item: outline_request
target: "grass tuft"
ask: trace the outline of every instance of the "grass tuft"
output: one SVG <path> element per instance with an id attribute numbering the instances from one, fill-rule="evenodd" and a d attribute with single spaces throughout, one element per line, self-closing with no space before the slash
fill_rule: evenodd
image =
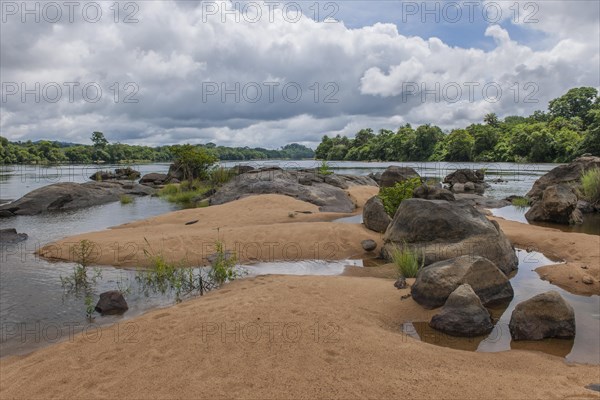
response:
<path id="1" fill-rule="evenodd" d="M 596 168 L 589 169 L 589 170 L 582 174 L 581 181 L 584 196 L 588 202 L 595 204 L 600 203 L 600 168 Z"/>
<path id="2" fill-rule="evenodd" d="M 412 278 L 416 276 L 420 268 L 424 267 L 424 258 L 420 263 L 417 253 L 409 248 L 405 243 L 402 248 L 398 247 L 399 246 L 394 247 L 390 254 L 393 262 L 395 265 L 399 276 L 403 276 L 406 278 Z"/>

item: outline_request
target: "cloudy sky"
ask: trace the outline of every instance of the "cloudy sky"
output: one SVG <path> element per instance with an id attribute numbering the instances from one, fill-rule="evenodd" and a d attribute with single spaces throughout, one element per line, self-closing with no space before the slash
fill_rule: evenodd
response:
<path id="1" fill-rule="evenodd" d="M 600 87 L 600 10 L 598 1 L 470 1 L 464 2 L 356 1 L 236 2 L 176 1 L 85 2 L 17 2 L 1 0 L 0 62 L 2 87 L 0 134 L 12 140 L 45 139 L 88 143 L 92 131 L 101 130 L 111 142 L 154 145 L 185 142 L 275 148 L 294 141 L 315 147 L 324 133 L 352 135 L 362 127 L 397 129 L 402 124 L 432 123 L 448 129 L 480 121 L 486 113 L 495 112 L 500 116 L 525 115 L 537 109 L 546 109 L 548 101 L 577 86 Z"/>

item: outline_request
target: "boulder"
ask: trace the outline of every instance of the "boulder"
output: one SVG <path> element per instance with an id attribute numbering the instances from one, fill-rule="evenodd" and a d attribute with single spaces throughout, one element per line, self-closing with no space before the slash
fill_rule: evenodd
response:
<path id="1" fill-rule="evenodd" d="M 474 193 L 455 193 L 454 195 L 457 202 L 462 204 L 466 204 L 486 209 L 491 208 L 499 208 L 511 205 L 511 201 L 504 199 L 496 199 L 489 197 L 485 197 L 481 195 Z"/>
<path id="2" fill-rule="evenodd" d="M 365 184 L 376 186 L 376 183 L 366 176 L 362 177 L 346 175 L 325 176 L 314 172 L 296 171 L 285 171 L 279 168 L 271 167 L 250 171 L 235 177 L 221 187 L 210 199 L 210 205 L 222 204 L 255 194 L 278 194 L 290 196 L 319 206 L 319 211 L 332 212 L 353 212 L 356 206 L 346 191 L 342 189 L 351 186 Z M 310 180 L 310 185 L 306 184 Z"/>
<path id="3" fill-rule="evenodd" d="M 559 184 L 546 187 L 544 191 L 541 199 L 535 202 L 525 215 L 528 221 L 542 221 L 553 222 L 561 224 L 573 224 L 582 222 L 582 217 L 581 212 L 577 207 L 577 197 L 572 188 L 565 184 Z"/>
<path id="4" fill-rule="evenodd" d="M 128 306 L 121 292 L 117 290 L 112 290 L 100 294 L 100 298 L 95 307 L 95 310 L 103 315 L 121 314 L 128 310 Z"/>
<path id="5" fill-rule="evenodd" d="M 13 244 L 18 243 L 27 239 L 28 235 L 24 233 L 17 233 L 16 229 L 12 228 L 6 229 L 0 229 L 0 243 L 9 244 Z"/>
<path id="6" fill-rule="evenodd" d="M 252 171 L 256 168 L 253 167 L 248 165 L 237 165 L 232 168 L 233 172 L 238 175 L 241 174 Z"/>
<path id="7" fill-rule="evenodd" d="M 514 340 L 540 340 L 546 338 L 574 338 L 576 329 L 574 309 L 555 291 L 550 291 L 537 295 L 517 305 L 512 313 L 509 325 L 511 335 Z"/>
<path id="8" fill-rule="evenodd" d="M 439 261 L 466 255 L 486 257 L 492 262 L 506 275 L 517 268 L 518 260 L 514 248 L 497 224 L 493 223 L 471 205 L 441 200 L 427 200 L 414 198 L 402 201 L 392 221 L 385 232 L 383 255 L 388 257 L 394 248 L 405 244 L 422 256 L 426 265 Z"/>
<path id="9" fill-rule="evenodd" d="M 140 172 L 128 167 L 124 168 L 119 168 L 114 170 L 114 172 L 106 171 L 98 171 L 90 176 L 89 179 L 97 181 L 118 180 L 134 180 L 140 178 L 141 175 Z"/>
<path id="10" fill-rule="evenodd" d="M 170 177 L 166 174 L 160 173 L 149 173 L 142 176 L 142 177 L 139 181 L 140 184 L 161 185 L 167 182 L 169 178 Z"/>
<path id="11" fill-rule="evenodd" d="M 374 240 L 368 239 L 366 240 L 361 241 L 361 245 L 365 251 L 369 252 L 373 251 L 377 248 L 377 244 Z"/>
<path id="12" fill-rule="evenodd" d="M 568 164 L 558 166 L 539 178 L 534 184 L 531 190 L 527 193 L 527 197 L 531 199 L 533 203 L 542 198 L 544 192 L 547 187 L 560 184 L 564 184 L 572 188 L 576 194 L 581 192 L 581 175 L 587 170 L 595 168 L 600 168 L 600 157 L 588 156 L 581 157 Z"/>
<path id="13" fill-rule="evenodd" d="M 413 299 L 422 306 L 429 308 L 435 308 L 443 305 L 454 290 L 464 284 L 469 284 L 484 305 L 491 305 L 510 302 L 514 295 L 513 289 L 508 278 L 496 265 L 486 258 L 477 256 L 473 257 L 467 255 L 434 263 L 423 268 L 418 272 L 415 282 L 412 287 L 411 292 Z"/>
<path id="14" fill-rule="evenodd" d="M 469 182 L 474 183 L 478 183 L 482 184 L 484 182 L 485 174 L 483 170 L 459 169 L 447 175 L 442 182 L 453 186 L 456 183 L 465 184 Z"/>
<path id="15" fill-rule="evenodd" d="M 374 196 L 368 200 L 363 208 L 363 222 L 366 228 L 375 232 L 384 233 L 392 220 L 385 210 L 382 200 L 378 196 Z"/>
<path id="16" fill-rule="evenodd" d="M 455 201 L 455 197 L 453 193 L 449 190 L 428 185 L 424 184 L 414 189 L 413 193 L 413 197 L 418 198 L 430 200 L 438 200 Z"/>
<path id="17" fill-rule="evenodd" d="M 420 178 L 419 174 L 412 168 L 408 167 L 389 166 L 381 175 L 379 186 L 384 187 L 393 187 L 396 183 L 405 181 L 405 180 L 413 178 Z"/>
<path id="18" fill-rule="evenodd" d="M 87 207 L 117 201 L 125 194 L 139 196 L 150 195 L 156 192 L 153 188 L 135 183 L 119 181 L 101 182 L 92 181 L 81 184 L 69 182 L 52 184 L 32 191 L 21 198 L 11 203 L 0 206 L 0 211 L 5 210 L 15 215 L 33 215 L 50 211 L 69 210 Z"/>
<path id="19" fill-rule="evenodd" d="M 173 163 L 169 167 L 169 169 L 167 175 L 171 178 L 178 179 L 176 180 L 180 181 L 184 180 L 184 173 L 182 168 Z"/>
<path id="20" fill-rule="evenodd" d="M 458 336 L 471 337 L 484 335 L 492 332 L 493 326 L 489 312 L 482 304 L 479 298 L 469 284 L 462 284 L 453 291 L 450 295 L 442 308 L 440 313 L 433 316 L 429 325 L 433 328 L 453 336 Z"/>
<path id="21" fill-rule="evenodd" d="M 587 201 L 583 200 L 578 200 L 577 203 L 576 208 L 583 214 L 585 214 L 594 213 L 596 210 L 595 206 Z"/>
<path id="22" fill-rule="evenodd" d="M 372 179 L 379 185 L 381 180 L 382 172 L 377 172 L 373 173 L 373 172 L 368 174 L 368 177 Z"/>

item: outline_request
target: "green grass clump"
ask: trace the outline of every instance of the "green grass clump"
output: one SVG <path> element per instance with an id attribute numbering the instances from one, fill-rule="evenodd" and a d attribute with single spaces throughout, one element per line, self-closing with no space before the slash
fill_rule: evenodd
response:
<path id="1" fill-rule="evenodd" d="M 404 246 L 401 248 L 397 246 L 393 248 L 390 255 L 399 275 L 408 278 L 412 278 L 416 276 L 420 268 L 424 267 L 424 256 L 420 263 L 419 258 L 416 252 L 412 251 L 405 243 Z"/>
<path id="2" fill-rule="evenodd" d="M 169 184 L 160 190 L 158 194 L 169 202 L 186 205 L 191 204 L 195 198 L 199 197 L 210 189 L 208 185 L 196 180 L 191 182 L 186 181 L 179 184 Z"/>
<path id="3" fill-rule="evenodd" d="M 511 200 L 512 205 L 519 209 L 523 209 L 528 207 L 530 204 L 528 199 L 524 197 L 516 197 Z"/>
<path id="4" fill-rule="evenodd" d="M 587 201 L 596 204 L 600 203 L 600 168 L 595 167 L 589 170 L 582 174 L 581 181 L 582 187 L 584 195 Z"/>
<path id="5" fill-rule="evenodd" d="M 133 202 L 133 198 L 131 196 L 127 195 L 123 195 L 120 197 L 120 201 L 122 205 L 124 205 L 129 204 Z"/>
<path id="6" fill-rule="evenodd" d="M 212 185 L 216 187 L 224 184 L 228 182 L 236 175 L 234 170 L 222 167 L 218 167 L 209 171 L 209 180 Z"/>
<path id="7" fill-rule="evenodd" d="M 406 199 L 412 198 L 414 189 L 421 185 L 421 180 L 417 177 L 400 182 L 397 182 L 393 187 L 381 188 L 378 196 L 379 196 L 383 203 L 386 213 L 393 218 L 401 202 Z"/>
<path id="8" fill-rule="evenodd" d="M 318 170 L 318 173 L 322 175 L 330 175 L 334 173 L 331 168 L 325 160 L 323 160 Z"/>

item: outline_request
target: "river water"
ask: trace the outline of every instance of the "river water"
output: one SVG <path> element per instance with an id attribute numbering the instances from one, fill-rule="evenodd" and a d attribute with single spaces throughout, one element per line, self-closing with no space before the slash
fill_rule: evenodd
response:
<path id="1" fill-rule="evenodd" d="M 72 273 L 74 265 L 69 263 L 52 263 L 34 256 L 35 250 L 48 243 L 74 234 L 100 230 L 113 226 L 162 214 L 179 208 L 157 197 L 136 198 L 131 204 L 112 203 L 73 211 L 0 219 L 0 229 L 14 228 L 29 235 L 28 240 L 15 245 L 0 245 L 0 356 L 24 353 L 60 340 L 67 340 L 71 334 L 111 323 L 127 324 L 127 320 L 152 308 L 168 306 L 176 301 L 172 294 L 141 293 L 135 278 L 136 271 L 103 267 L 95 291 L 96 295 L 104 291 L 128 287 L 127 299 L 130 309 L 122 316 L 97 316 L 91 324 L 86 318 L 83 296 L 65 293 L 60 279 Z M 389 164 L 414 167 L 421 176 L 438 179 L 459 168 L 485 168 L 488 180 L 503 179 L 498 183 L 493 183 L 485 195 L 496 198 L 526 194 L 536 179 L 557 165 L 550 164 L 476 163 L 404 163 L 330 162 L 329 166 L 338 173 L 365 175 L 372 172 L 382 172 Z M 16 199 L 37 188 L 57 182 L 86 182 L 94 172 L 119 167 L 110 165 L 60 165 L 56 166 L 10 165 L 0 167 L 0 203 Z M 250 275 L 272 273 L 309 274 L 337 274 L 342 272 L 345 265 L 362 265 L 360 260 L 330 263 L 315 261 L 295 263 L 265 263 L 246 267 Z M 227 162 L 222 165 L 228 167 L 238 164 L 250 165 L 255 167 L 274 166 L 297 169 L 318 168 L 322 163 L 311 160 L 299 161 L 270 160 L 251 162 Z M 130 165 L 143 174 L 151 172 L 168 172 L 168 163 Z M 598 322 L 598 296 L 594 296 L 591 310 L 595 309 Z M 589 358 L 573 357 L 573 361 L 589 362 Z M 346 222 L 359 223 L 360 219 L 355 217 Z M 600 345 L 596 344 L 592 353 L 597 355 Z"/>

